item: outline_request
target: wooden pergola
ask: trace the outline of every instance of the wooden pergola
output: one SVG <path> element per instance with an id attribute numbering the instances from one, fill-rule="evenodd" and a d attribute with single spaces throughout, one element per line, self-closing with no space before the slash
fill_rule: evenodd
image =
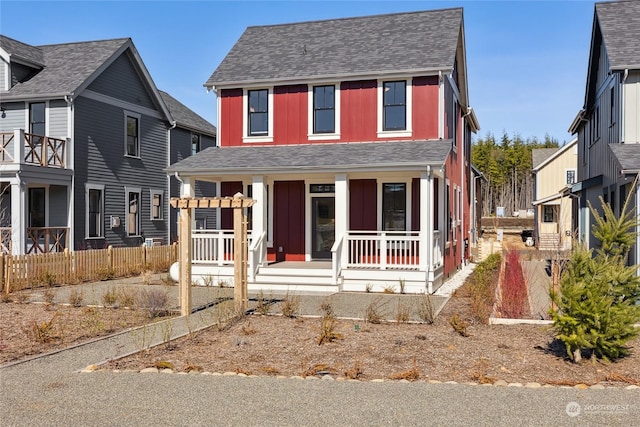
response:
<path id="1" fill-rule="evenodd" d="M 174 208 L 180 209 L 179 222 L 179 261 L 180 265 L 179 272 L 179 295 L 181 315 L 186 316 L 191 315 L 191 285 L 192 281 L 191 260 L 192 210 L 199 208 L 234 208 L 233 220 L 234 226 L 234 304 L 236 312 L 245 311 L 248 306 L 247 283 L 247 259 L 248 255 L 247 232 L 247 218 L 245 209 L 254 205 L 256 201 L 237 192 L 233 197 L 171 198 L 170 205 Z"/>

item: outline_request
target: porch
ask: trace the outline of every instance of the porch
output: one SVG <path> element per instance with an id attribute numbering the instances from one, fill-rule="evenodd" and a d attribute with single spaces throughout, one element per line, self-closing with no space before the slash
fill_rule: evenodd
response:
<path id="1" fill-rule="evenodd" d="M 392 288 L 395 292 L 416 293 L 433 292 L 442 283 L 443 263 L 439 230 L 432 234 L 432 247 L 425 256 L 420 257 L 420 241 L 427 238 L 426 233 L 413 232 L 366 231 L 349 231 L 344 235 L 336 238 L 331 249 L 331 258 L 326 260 L 284 261 L 268 260 L 264 233 L 256 238 L 255 233 L 248 232 L 249 247 L 248 254 L 248 285 L 250 291 L 279 292 L 293 291 L 310 292 L 368 291 L 379 292 Z M 234 243 L 232 230 L 195 230 L 192 235 L 192 277 L 195 282 L 204 286 L 233 286 Z M 171 273 L 177 278 L 175 267 Z"/>

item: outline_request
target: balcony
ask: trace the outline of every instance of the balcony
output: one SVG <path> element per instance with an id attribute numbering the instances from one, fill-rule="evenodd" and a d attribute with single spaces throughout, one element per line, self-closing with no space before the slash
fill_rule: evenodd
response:
<path id="1" fill-rule="evenodd" d="M 67 140 L 45 136 L 26 133 L 20 129 L 13 132 L 6 132 L 0 133 L 0 164 L 20 164 L 63 169 L 66 168 L 66 158 Z"/>

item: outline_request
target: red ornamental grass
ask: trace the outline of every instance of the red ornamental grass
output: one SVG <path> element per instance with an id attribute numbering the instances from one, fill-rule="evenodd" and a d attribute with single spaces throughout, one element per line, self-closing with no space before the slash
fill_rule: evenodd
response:
<path id="1" fill-rule="evenodd" d="M 529 314 L 527 308 L 528 303 L 526 286 L 523 271 L 519 259 L 519 253 L 513 249 L 508 251 L 506 256 L 504 276 L 501 291 L 501 308 L 502 316 L 506 318 L 522 318 Z"/>

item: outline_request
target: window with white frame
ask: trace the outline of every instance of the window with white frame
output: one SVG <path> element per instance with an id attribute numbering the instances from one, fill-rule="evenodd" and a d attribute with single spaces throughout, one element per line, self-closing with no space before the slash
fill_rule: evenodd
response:
<path id="1" fill-rule="evenodd" d="M 140 157 L 140 137 L 139 139 L 140 131 L 140 115 L 135 113 L 125 112 L 125 155 L 132 157 Z"/>
<path id="2" fill-rule="evenodd" d="M 243 92 L 243 142 L 251 143 L 252 142 L 273 142 L 273 88 L 263 88 L 259 89 L 245 89 Z"/>
<path id="3" fill-rule="evenodd" d="M 163 220 L 163 190 L 150 190 L 150 208 L 151 206 L 150 219 L 153 220 Z"/>
<path id="4" fill-rule="evenodd" d="M 335 133 L 335 86 L 331 85 L 327 85 L 325 86 L 317 86 L 313 87 L 313 134 L 328 133 Z"/>
<path id="5" fill-rule="evenodd" d="M 133 188 L 129 187 L 125 189 L 125 201 L 126 207 L 125 211 L 126 225 L 126 230 L 127 236 L 136 236 L 140 235 L 140 219 L 141 197 L 141 190 L 138 188 Z"/>
<path id="6" fill-rule="evenodd" d="M 576 170 L 574 169 L 567 169 L 566 172 L 566 184 L 569 185 L 574 184 L 576 181 Z"/>
<path id="7" fill-rule="evenodd" d="M 382 196 L 382 214 L 383 230 L 388 231 L 402 231 L 406 230 L 406 198 L 407 188 L 406 183 L 383 183 Z"/>
<path id="8" fill-rule="evenodd" d="M 412 91 L 410 79 L 383 81 L 378 81 L 378 137 L 398 137 L 411 136 L 412 124 L 411 112 L 412 110 Z"/>
<path id="9" fill-rule="evenodd" d="M 268 100 L 269 96 L 267 89 L 262 89 L 258 90 L 249 90 L 248 93 L 248 136 L 261 136 L 268 135 L 269 131 L 269 104 Z"/>
<path id="10" fill-rule="evenodd" d="M 104 185 L 98 184 L 86 184 L 85 190 L 86 218 L 86 238 L 100 238 L 104 237 Z"/>

